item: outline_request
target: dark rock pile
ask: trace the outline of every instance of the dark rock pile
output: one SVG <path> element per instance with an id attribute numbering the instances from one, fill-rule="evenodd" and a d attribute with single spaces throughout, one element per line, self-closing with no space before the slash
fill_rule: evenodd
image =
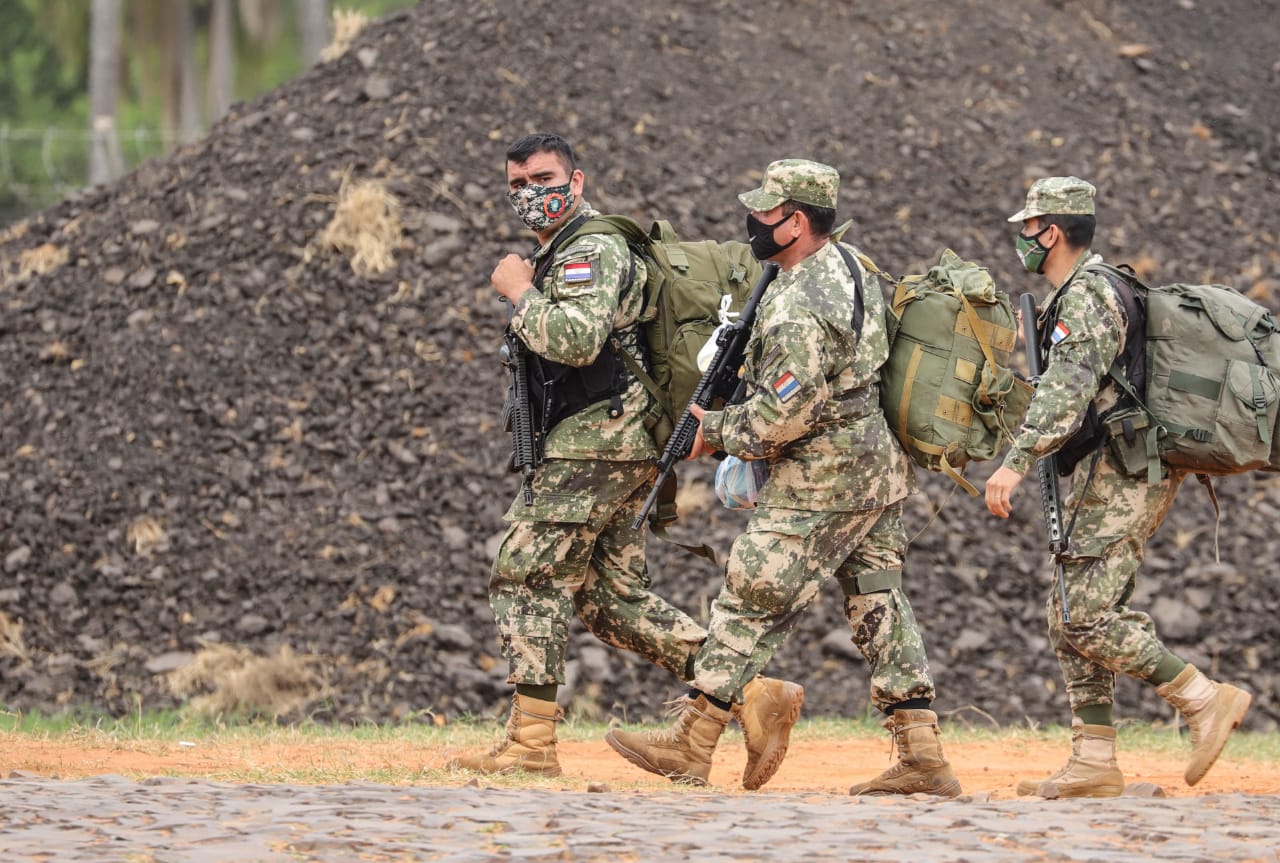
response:
<path id="1" fill-rule="evenodd" d="M 1272 43 L 1280 16 L 1271 0 L 1180 0 L 1157 15 L 1133 0 L 816 3 L 645 4 L 616 0 L 577 4 L 433 3 L 371 24 L 344 56 L 233 112 L 201 142 L 0 233 L 0 561 L 0 693 L 11 709 L 89 707 L 117 712 L 176 703 L 164 676 L 207 644 L 310 655 L 327 687 L 308 712 L 327 721 L 459 715 L 499 708 L 508 691 L 486 596 L 488 568 L 516 482 L 502 470 L 509 444 L 496 423 L 502 382 L 495 360 L 502 315 L 487 278 L 501 254 L 530 247 L 503 197 L 503 147 L 528 130 L 559 130 L 578 145 L 592 202 L 606 210 L 671 219 L 687 237 L 740 238 L 742 213 L 735 198 L 773 157 L 809 156 L 842 170 L 842 216 L 854 219 L 857 242 L 890 271 L 920 272 L 945 246 L 986 265 L 1012 294 L 1044 286 L 1015 268 L 1010 214 L 1036 175 L 1078 173 L 1100 187 L 1101 251 L 1162 281 L 1225 281 L 1276 307 L 1280 88 Z M 976 722 L 1063 721 L 1067 707 L 1042 621 L 1048 573 L 1037 489 L 1026 485 L 1005 523 L 934 475 L 910 503 L 908 587 L 929 641 L 943 709 Z M 1258 694 L 1249 724 L 1272 729 L 1280 717 L 1280 570 L 1273 541 L 1280 487 L 1262 474 L 1223 480 L 1219 564 L 1211 504 L 1192 482 L 1150 548 L 1134 604 L 1150 610 L 1175 650 Z M 770 670 L 805 683 L 808 715 L 865 711 L 867 670 L 852 650 L 831 584 Z M 674 681 L 578 631 L 570 687 L 576 707 L 635 718 L 656 716 Z M 344 184 L 376 180 L 399 201 L 400 235 L 389 270 L 366 276 L 321 240 Z M 717 588 L 717 570 L 652 543 L 656 587 L 699 617 Z M 690 501 L 685 529 L 725 550 L 742 520 L 707 501 L 703 467 L 683 470 Z M 1169 717 L 1169 710 L 1144 687 L 1122 683 L 1120 716 Z"/>

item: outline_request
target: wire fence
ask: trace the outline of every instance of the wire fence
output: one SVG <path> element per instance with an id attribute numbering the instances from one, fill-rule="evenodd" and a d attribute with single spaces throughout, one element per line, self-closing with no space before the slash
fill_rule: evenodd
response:
<path id="1" fill-rule="evenodd" d="M 8 205 L 30 210 L 45 206 L 60 199 L 69 193 L 83 188 L 89 184 L 89 151 L 95 136 L 91 130 L 54 127 L 38 128 L 16 128 L 0 123 L 0 203 L 8 199 Z M 180 142 L 177 131 L 137 128 L 117 132 L 121 166 L 124 172 L 131 171 L 145 160 L 171 151 Z"/>

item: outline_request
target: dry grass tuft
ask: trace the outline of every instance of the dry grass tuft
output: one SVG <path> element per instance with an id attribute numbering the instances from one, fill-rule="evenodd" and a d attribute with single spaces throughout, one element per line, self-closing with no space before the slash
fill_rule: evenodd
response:
<path id="1" fill-rule="evenodd" d="M 15 278 L 20 281 L 32 275 L 45 275 L 57 269 L 67 262 L 69 253 L 67 248 L 58 246 L 52 243 L 46 243 L 23 251 L 18 255 L 18 270 Z"/>
<path id="2" fill-rule="evenodd" d="M 126 540 L 133 545 L 136 553 L 144 557 L 150 557 L 157 551 L 164 551 L 168 549 L 168 537 L 162 523 L 157 519 L 148 515 L 143 515 L 131 522 L 126 529 Z"/>
<path id="3" fill-rule="evenodd" d="M 368 24 L 368 19 L 360 11 L 335 8 L 332 13 L 333 31 L 332 41 L 321 53 L 321 61 L 328 62 L 342 56 L 356 36 Z"/>
<path id="4" fill-rule="evenodd" d="M 0 246 L 15 240 L 25 237 L 29 229 L 29 220 L 22 220 L 0 230 Z"/>
<path id="5" fill-rule="evenodd" d="M 6 613 L 0 610 L 0 656 L 12 657 L 24 662 L 28 660 L 28 656 L 23 638 L 24 624 L 22 620 L 11 620 Z"/>
<path id="6" fill-rule="evenodd" d="M 319 238 L 321 245 L 338 250 L 349 258 L 353 272 L 362 277 L 387 272 L 394 264 L 393 251 L 401 238 L 400 203 L 378 180 L 343 183 L 333 217 Z"/>
<path id="7" fill-rule="evenodd" d="M 221 644 L 205 644 L 190 664 L 169 673 L 168 684 L 171 692 L 182 698 L 190 697 L 189 706 L 198 713 L 212 716 L 245 715 L 278 718 L 298 711 L 325 693 L 325 688 L 314 668 L 314 658 L 298 656 L 286 645 L 274 656 L 257 656 L 247 649 Z"/>

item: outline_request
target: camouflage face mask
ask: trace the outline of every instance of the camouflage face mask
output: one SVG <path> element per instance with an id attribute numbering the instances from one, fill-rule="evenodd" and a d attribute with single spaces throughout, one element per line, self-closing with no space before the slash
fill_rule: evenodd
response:
<path id="1" fill-rule="evenodd" d="M 1043 273 L 1043 268 L 1049 249 L 1039 242 L 1039 238 L 1048 230 L 1050 226 L 1046 226 L 1032 236 L 1019 232 L 1015 242 L 1016 251 L 1025 269 L 1029 272 L 1039 274 Z"/>
<path id="2" fill-rule="evenodd" d="M 536 232 L 544 231 L 551 227 L 573 207 L 574 197 L 570 189 L 570 182 L 562 185 L 551 187 L 532 184 L 526 185 L 509 193 L 509 199 L 518 216 L 527 227 Z"/>

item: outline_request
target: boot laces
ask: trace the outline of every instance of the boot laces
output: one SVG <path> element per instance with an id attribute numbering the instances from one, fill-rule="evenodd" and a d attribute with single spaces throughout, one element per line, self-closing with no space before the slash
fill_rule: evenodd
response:
<path id="1" fill-rule="evenodd" d="M 892 763 L 895 758 L 895 753 L 900 753 L 902 749 L 899 737 L 901 735 L 905 736 L 905 726 L 896 726 L 891 716 L 883 723 L 883 727 L 890 732 L 888 758 Z M 895 771 L 900 771 L 903 766 L 900 759 L 881 775 L 883 776 L 893 775 Z"/>
<path id="2" fill-rule="evenodd" d="M 890 732 L 890 745 L 888 757 L 892 764 L 878 776 L 871 781 L 872 786 L 877 783 L 894 779 L 911 770 L 901 759 L 902 748 L 899 739 L 899 734 L 906 734 L 894 725 L 891 718 L 884 725 Z M 895 753 L 899 756 L 895 762 Z"/>
<path id="3" fill-rule="evenodd" d="M 908 731 L 922 727 L 931 727 L 932 723 L 919 721 L 897 724 L 891 716 L 885 721 L 884 726 L 890 733 L 890 742 L 889 759 L 894 760 L 895 750 L 898 757 L 897 762 L 885 772 L 885 776 L 897 775 L 910 769 L 903 761 L 903 753 L 908 749 L 904 744 Z"/>
<path id="4" fill-rule="evenodd" d="M 693 699 L 686 694 L 684 694 L 670 701 L 664 702 L 664 717 L 669 719 L 679 716 L 688 708 L 692 707 L 693 703 Z"/>
<path id="5" fill-rule="evenodd" d="M 682 720 L 687 710 L 695 712 L 693 706 L 694 700 L 686 694 L 670 701 L 664 702 L 664 719 L 675 720 L 667 727 L 650 732 L 646 735 L 652 742 L 674 743 L 679 741 L 684 724 Z"/>

